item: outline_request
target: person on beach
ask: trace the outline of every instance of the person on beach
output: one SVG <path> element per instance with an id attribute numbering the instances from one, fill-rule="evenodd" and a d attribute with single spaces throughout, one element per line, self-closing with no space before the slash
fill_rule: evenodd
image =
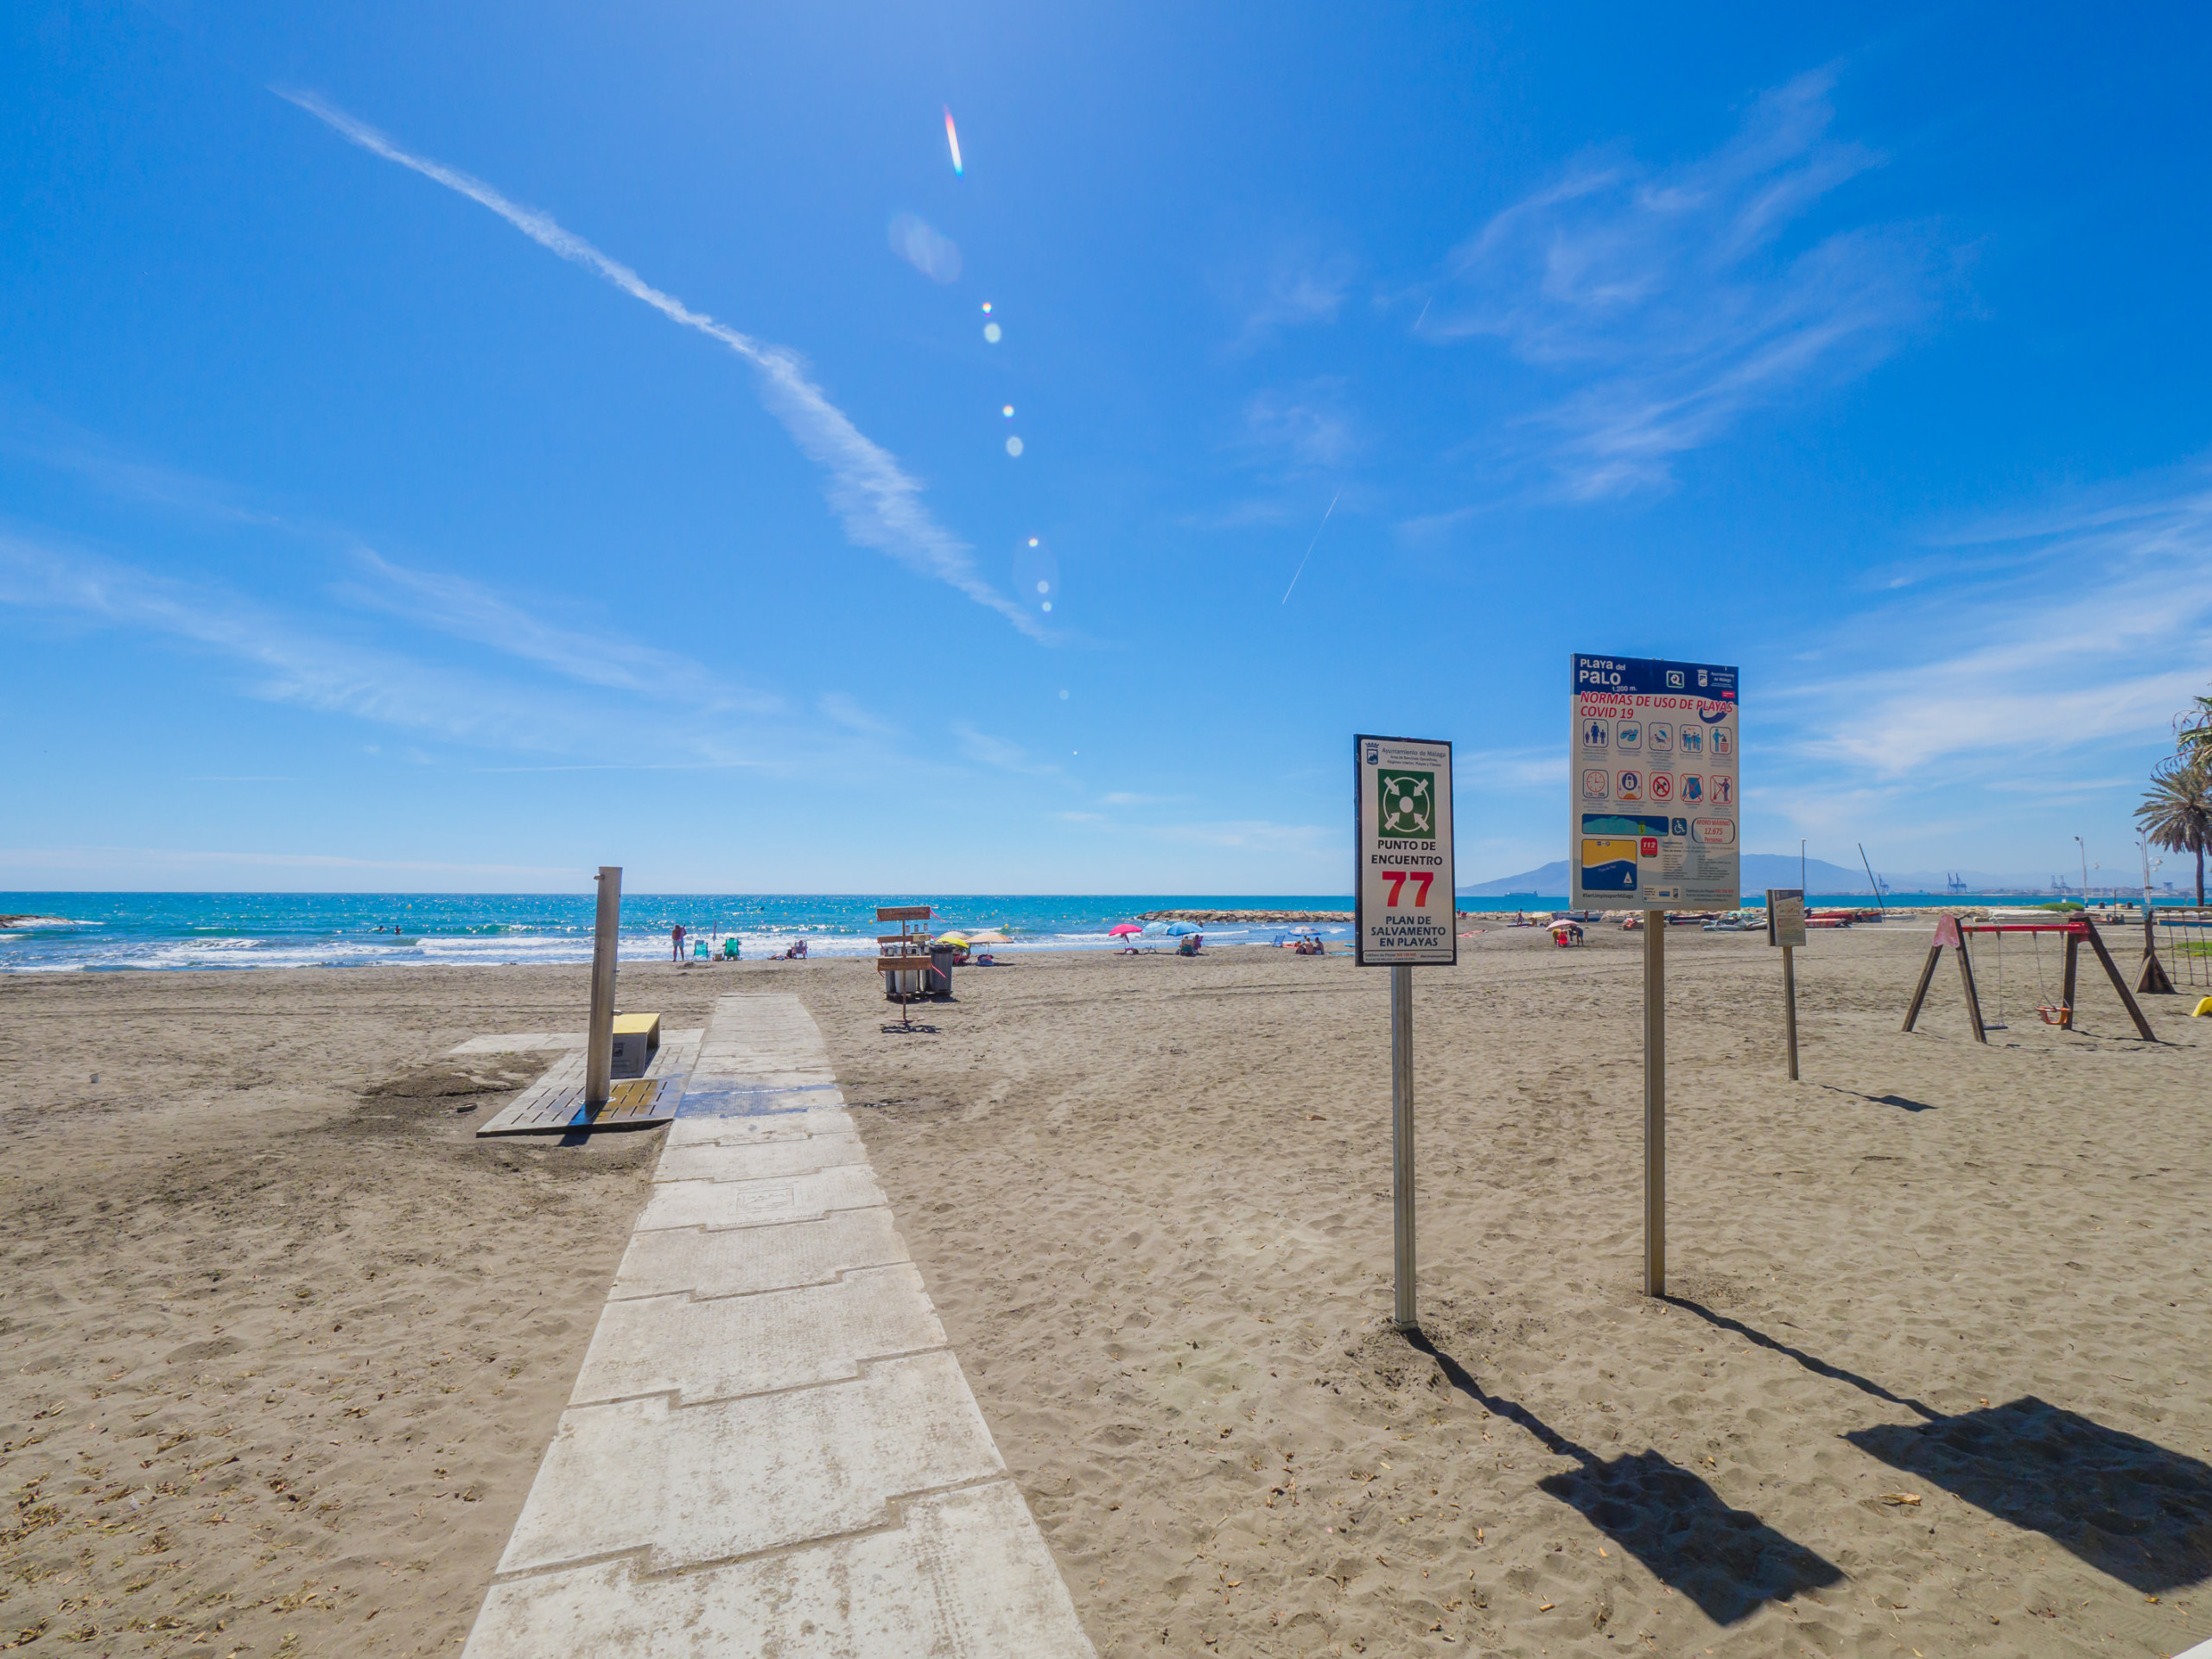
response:
<path id="1" fill-rule="evenodd" d="M 679 963 L 683 961 L 685 930 L 682 924 L 678 923 L 671 929 L 672 951 L 672 960 Z"/>

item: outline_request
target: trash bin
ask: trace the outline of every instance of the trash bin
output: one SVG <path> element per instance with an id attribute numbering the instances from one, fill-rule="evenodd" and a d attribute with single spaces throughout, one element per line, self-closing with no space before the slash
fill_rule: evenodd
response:
<path id="1" fill-rule="evenodd" d="M 926 995 L 935 998 L 950 999 L 952 994 L 951 969 L 960 952 L 956 946 L 933 944 L 929 950 L 930 967 L 926 976 Z"/>

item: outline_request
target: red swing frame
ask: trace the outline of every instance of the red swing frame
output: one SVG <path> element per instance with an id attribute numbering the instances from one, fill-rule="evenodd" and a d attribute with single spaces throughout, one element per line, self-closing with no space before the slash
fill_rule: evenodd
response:
<path id="1" fill-rule="evenodd" d="M 2085 916 L 2045 923 L 1970 923 L 1946 915 L 1937 924 L 1929 954 L 1902 1028 L 1905 1033 L 1913 1031 L 1945 947 L 1957 950 L 1965 1001 L 1975 1040 L 1986 1043 L 1966 935 L 1973 933 L 2060 933 L 2066 938 L 2061 1018 L 2054 1023 L 2044 1012 L 2045 1021 L 2072 1030 L 2080 947 L 2086 939 L 2106 971 L 2140 1036 L 2147 1041 L 2158 1040 L 2133 995 L 2120 973 L 2094 922 Z"/>

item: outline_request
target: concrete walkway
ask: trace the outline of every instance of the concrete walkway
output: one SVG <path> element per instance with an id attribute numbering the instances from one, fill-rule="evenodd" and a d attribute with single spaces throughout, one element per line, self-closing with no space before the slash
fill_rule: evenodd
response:
<path id="1" fill-rule="evenodd" d="M 556 1656 L 835 1656 L 1088 1659 L 1094 1654 L 1043 1539 L 1005 1468 L 898 1233 L 832 1074 L 818 1029 L 795 995 L 728 994 L 718 999 L 640 1218 L 575 1385 L 467 1643 L 464 1659 L 552 1659 Z"/>

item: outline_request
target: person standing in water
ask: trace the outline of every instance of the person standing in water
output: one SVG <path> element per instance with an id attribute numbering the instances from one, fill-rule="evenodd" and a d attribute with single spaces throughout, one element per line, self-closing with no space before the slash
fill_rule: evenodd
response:
<path id="1" fill-rule="evenodd" d="M 683 960 L 685 930 L 682 924 L 678 923 L 671 929 L 672 951 L 672 960 L 680 963 Z"/>

